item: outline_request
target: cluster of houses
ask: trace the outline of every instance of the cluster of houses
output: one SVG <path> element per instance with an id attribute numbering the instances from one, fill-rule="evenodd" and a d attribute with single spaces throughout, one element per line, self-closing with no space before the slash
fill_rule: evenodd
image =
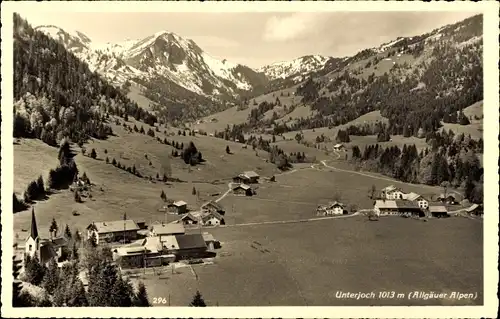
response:
<path id="1" fill-rule="evenodd" d="M 130 219 L 115 221 L 94 222 L 87 226 L 87 239 L 94 237 L 97 245 L 105 243 L 117 244 L 117 247 L 112 249 L 114 261 L 123 268 L 147 267 L 164 265 L 176 261 L 186 259 L 209 257 L 215 256 L 215 249 L 220 248 L 220 243 L 208 232 L 187 233 L 183 223 L 167 223 L 154 222 L 148 230 L 144 222 L 136 222 Z M 68 241 L 63 237 L 48 239 L 39 236 L 34 209 L 32 212 L 32 217 L 30 233 L 25 243 L 24 252 L 31 257 L 36 256 L 42 264 L 46 264 L 53 259 L 60 263 L 65 261 L 64 251 L 68 251 Z"/>
<path id="2" fill-rule="evenodd" d="M 374 211 L 378 216 L 389 215 L 411 216 L 420 217 L 435 217 L 440 218 L 449 216 L 449 214 L 447 206 L 457 204 L 456 198 L 451 194 L 442 194 L 438 196 L 434 202 L 433 202 L 421 195 L 413 192 L 407 193 L 392 185 L 391 185 L 381 190 L 381 199 L 377 199 L 374 204 Z M 475 204 L 465 210 L 468 214 L 481 215 L 483 213 L 480 205 Z"/>

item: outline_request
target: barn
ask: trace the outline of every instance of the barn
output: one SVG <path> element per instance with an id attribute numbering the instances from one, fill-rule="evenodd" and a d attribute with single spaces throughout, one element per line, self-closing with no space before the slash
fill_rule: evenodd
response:
<path id="1" fill-rule="evenodd" d="M 429 213 L 430 213 L 432 217 L 440 218 L 445 217 L 449 217 L 448 211 L 444 205 L 437 205 L 433 206 L 429 206 Z"/>
<path id="2" fill-rule="evenodd" d="M 238 185 L 232 189 L 234 194 L 239 195 L 252 196 L 254 193 L 252 189 L 249 185 L 244 184 L 240 184 Z"/>

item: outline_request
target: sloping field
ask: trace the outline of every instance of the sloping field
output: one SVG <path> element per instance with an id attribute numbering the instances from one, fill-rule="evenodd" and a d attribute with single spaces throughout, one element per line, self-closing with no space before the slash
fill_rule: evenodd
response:
<path id="1" fill-rule="evenodd" d="M 171 299 L 171 306 L 186 306 L 198 288 L 209 306 L 330 306 L 407 305 L 482 305 L 483 270 L 482 241 L 482 222 L 463 218 L 452 218 L 444 220 L 433 220 L 426 223 L 419 221 L 394 217 L 383 218 L 377 222 L 368 222 L 364 216 L 340 219 L 282 225 L 264 225 L 221 228 L 210 230 L 222 243 L 222 248 L 218 253 L 213 265 L 197 265 L 179 269 L 173 274 L 169 270 L 160 275 L 140 276 L 148 288 L 149 296 L 160 296 Z M 338 299 L 335 294 L 339 292 L 371 292 L 392 291 L 407 294 L 413 291 L 429 291 L 449 293 L 455 291 L 478 293 L 478 300 L 435 299 L 431 300 L 385 299 L 354 300 Z M 245 287 L 235 293 L 235 287 Z"/>

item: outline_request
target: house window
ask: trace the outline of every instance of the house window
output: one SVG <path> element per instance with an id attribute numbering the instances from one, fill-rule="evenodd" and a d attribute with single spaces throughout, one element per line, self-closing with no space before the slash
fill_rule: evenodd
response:
<path id="1" fill-rule="evenodd" d="M 32 251 L 32 245 L 29 245 L 29 251 Z"/>

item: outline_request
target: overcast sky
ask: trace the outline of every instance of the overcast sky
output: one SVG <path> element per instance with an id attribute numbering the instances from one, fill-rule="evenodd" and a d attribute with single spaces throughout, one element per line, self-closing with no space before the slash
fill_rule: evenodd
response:
<path id="1" fill-rule="evenodd" d="M 256 12 L 248 13 L 106 13 L 23 13 L 21 10 L 20 14 L 34 26 L 51 24 L 68 30 L 77 30 L 85 34 L 95 42 L 117 42 L 129 39 L 139 39 L 163 30 L 175 33 L 185 38 L 194 40 L 203 50 L 215 57 L 247 65 L 256 68 L 275 62 L 290 60 L 304 55 L 315 54 L 340 57 L 352 55 L 363 49 L 377 46 L 401 36 L 412 36 L 424 33 L 446 24 L 457 22 L 475 14 L 471 12 L 332 12 L 276 13 L 269 12 L 261 13 Z"/>

